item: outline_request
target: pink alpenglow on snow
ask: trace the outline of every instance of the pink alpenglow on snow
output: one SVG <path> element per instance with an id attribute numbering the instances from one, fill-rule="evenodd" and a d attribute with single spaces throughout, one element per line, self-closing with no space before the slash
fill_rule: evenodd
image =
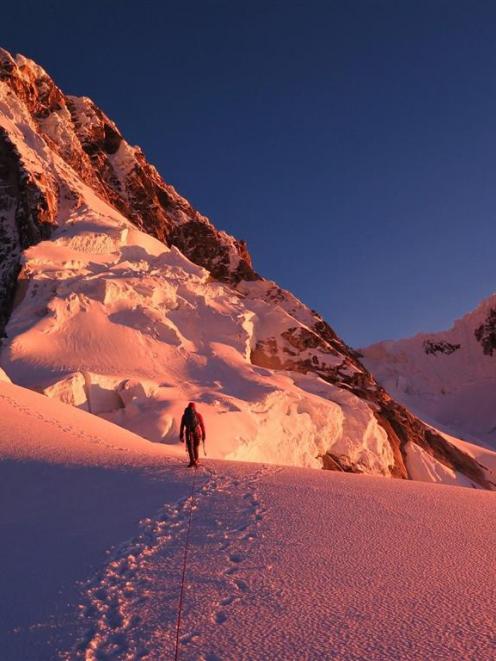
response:
<path id="1" fill-rule="evenodd" d="M 496 516 L 492 492 L 272 465 L 213 461 L 195 473 L 196 487 L 174 447 L 148 442 L 102 419 L 6 382 L 0 382 L 0 440 L 2 504 L 0 515 L 3 571 L 0 642 L 3 658 L 13 661 L 32 659 L 174 659 L 179 591 L 186 532 L 191 506 L 192 514 L 179 644 L 180 659 L 343 659 L 490 659 L 494 654 L 494 555 Z"/>
<path id="2" fill-rule="evenodd" d="M 0 351 L 0 526 L 2 579 L 0 650 L 5 661 L 67 660 L 143 660 L 364 659 L 489 659 L 494 656 L 495 534 L 495 452 L 437 431 L 394 400 L 324 320 L 293 295 L 256 273 L 244 242 L 218 230 L 171 187 L 90 99 L 65 96 L 42 68 L 26 58 L 0 51 L 0 330 L 6 333 Z M 187 428 L 191 463 L 197 464 L 196 444 L 209 428 L 209 457 L 195 470 L 186 470 L 181 419 Z M 484 321 L 479 340 L 490 354 L 491 327 Z M 187 401 L 198 403 L 198 416 L 182 418 Z M 444 351 L 455 351 L 447 339 L 439 344 Z"/>
<path id="3" fill-rule="evenodd" d="M 89 98 L 66 96 L 42 68 L 29 59 L 0 51 L 0 160 L 8 176 L 0 189 L 2 231 L 7 240 L 0 247 L 0 326 L 7 335 L 0 352 L 0 365 L 12 382 L 101 417 L 147 439 L 169 445 L 177 444 L 184 401 L 197 401 L 209 422 L 209 457 L 328 469 L 406 479 L 417 479 L 491 489 L 496 481 L 488 468 L 393 400 L 325 321 L 290 293 L 255 272 L 245 243 L 217 229 L 173 189 L 146 160 L 141 150 L 128 144 L 115 125 Z"/>

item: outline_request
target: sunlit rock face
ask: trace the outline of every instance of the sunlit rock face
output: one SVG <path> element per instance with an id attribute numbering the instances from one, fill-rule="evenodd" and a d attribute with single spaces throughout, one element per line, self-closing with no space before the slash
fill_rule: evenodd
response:
<path id="1" fill-rule="evenodd" d="M 8 334 L 2 349 L 2 366 L 12 380 L 109 419 L 154 440 L 170 442 L 178 435 L 175 423 L 185 399 L 199 399 L 218 434 L 214 456 L 300 465 L 408 478 L 419 461 L 440 465 L 453 481 L 459 476 L 477 486 L 490 487 L 490 478 L 478 464 L 394 401 L 322 317 L 284 289 L 256 274 L 245 243 L 219 230 L 175 191 L 147 161 L 140 148 L 128 145 L 116 125 L 90 99 L 65 95 L 40 66 L 23 57 L 0 51 L 0 322 Z"/>
<path id="2" fill-rule="evenodd" d="M 98 195 L 110 203 L 142 229 L 170 245 L 177 245 L 185 255 L 209 269 L 216 278 L 231 281 L 256 278 L 251 265 L 251 259 L 244 243 L 218 230 L 170 186 L 164 182 L 155 168 L 147 162 L 140 148 L 130 146 L 123 138 L 117 127 L 90 99 L 64 95 L 42 68 L 30 60 L 21 56 L 14 57 L 0 49 L 0 78 L 23 103 L 40 135 L 49 147 L 55 150 Z"/>

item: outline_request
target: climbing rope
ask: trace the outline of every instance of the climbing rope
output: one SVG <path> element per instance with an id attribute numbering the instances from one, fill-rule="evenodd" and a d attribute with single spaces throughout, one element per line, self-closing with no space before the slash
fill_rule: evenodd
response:
<path id="1" fill-rule="evenodd" d="M 179 657 L 179 644 L 181 621 L 182 613 L 185 578 L 187 563 L 187 559 L 189 547 L 189 541 L 192 518 L 194 499 L 194 495 L 197 471 L 195 468 L 193 474 L 193 478 L 192 489 L 190 499 L 190 503 L 189 518 L 185 542 L 182 573 L 180 593 L 178 608 L 176 631 L 175 654 L 174 660 L 177 661 Z"/>

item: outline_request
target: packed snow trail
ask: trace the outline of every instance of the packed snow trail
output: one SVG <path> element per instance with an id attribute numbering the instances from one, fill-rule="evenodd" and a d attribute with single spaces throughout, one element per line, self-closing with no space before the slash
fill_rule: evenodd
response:
<path id="1" fill-rule="evenodd" d="M 259 529 L 266 509 L 257 495 L 257 484 L 263 475 L 279 472 L 280 468 L 248 465 L 240 471 L 235 469 L 220 473 L 212 465 L 189 473 L 196 487 L 189 497 L 183 498 L 174 505 L 165 505 L 155 518 L 143 520 L 140 535 L 116 550 L 107 566 L 88 586 L 86 600 L 81 609 L 87 632 L 75 650 L 62 656 L 68 660 L 75 656 L 90 660 L 113 658 L 129 660 L 139 658 L 153 659 L 174 658 L 185 544 L 189 540 L 189 547 L 179 643 L 179 658 L 190 658 L 190 645 L 196 649 L 208 646 L 209 629 L 224 624 L 234 613 L 236 619 L 250 590 L 251 574 L 259 569 L 249 562 L 250 552 L 260 533 Z M 188 540 L 190 511 L 194 516 Z"/>
<path id="2" fill-rule="evenodd" d="M 189 547 L 189 541 L 191 529 L 192 517 L 195 500 L 195 493 L 197 470 L 193 471 L 192 492 L 190 498 L 190 503 L 186 537 L 184 547 L 183 567 L 182 570 L 180 592 L 178 607 L 176 630 L 176 635 L 174 659 L 178 661 L 179 655 L 179 650 L 182 614 L 185 582 Z M 195 469 L 198 469 L 198 461 L 196 461 Z"/>
<path id="3" fill-rule="evenodd" d="M 222 475 L 211 466 L 192 472 L 192 479 L 196 479 L 196 488 L 192 494 L 173 505 L 165 505 L 156 518 L 143 520 L 140 534 L 117 550 L 103 572 L 90 583 L 82 609 L 86 633 L 76 650 L 62 656 L 69 659 L 76 655 L 89 660 L 107 658 L 131 659 L 142 658 L 153 659 L 174 658 L 184 549 L 191 510 L 193 517 L 189 542 L 190 550 L 187 564 L 178 658 L 190 658 L 188 649 L 193 641 L 196 647 L 206 645 L 204 630 L 225 623 L 232 610 L 250 590 L 250 574 L 255 567 L 245 566 L 251 546 L 257 538 L 265 509 L 257 498 L 256 487 L 261 475 L 278 472 L 278 467 L 253 466 L 237 475 L 237 471 L 228 471 L 228 475 Z"/>
<path id="4" fill-rule="evenodd" d="M 494 496 L 456 488 L 431 486 L 285 468 L 211 462 L 199 475 L 201 481 L 195 495 L 179 652 L 180 660 L 216 661 L 266 659 L 416 659 L 491 659 L 495 649 L 493 604 L 496 588 L 491 568 L 494 563 L 493 547 L 488 558 L 483 539 L 495 541 Z M 80 658 L 158 661 L 174 657 L 177 611 L 185 536 L 191 503 L 188 497 L 173 506 L 166 506 L 157 518 L 145 520 L 141 534 L 119 550 L 88 591 L 85 612 L 87 635 L 78 649 Z"/>

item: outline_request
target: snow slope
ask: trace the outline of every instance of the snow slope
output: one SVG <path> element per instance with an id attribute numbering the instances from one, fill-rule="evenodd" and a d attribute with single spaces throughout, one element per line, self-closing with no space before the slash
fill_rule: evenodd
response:
<path id="1" fill-rule="evenodd" d="M 183 407 L 191 398 L 199 403 L 207 420 L 210 456 L 375 474 L 406 479 L 419 474 L 415 467 L 421 462 L 423 479 L 490 488 L 494 480 L 474 458 L 457 448 L 394 401 L 378 384 L 356 356 L 319 315 L 273 282 L 262 279 L 253 269 L 245 243 L 218 230 L 171 187 L 146 160 L 139 148 L 128 145 L 114 123 L 89 99 L 66 96 L 38 64 L 0 49 L 0 210 L 0 235 L 7 239 L 0 252 L 0 326 L 9 318 L 0 354 L 0 366 L 12 381 L 103 417 L 149 439 L 169 444 L 177 443 L 178 424 Z"/>
<path id="2" fill-rule="evenodd" d="M 0 642 L 4 661 L 55 659 L 173 659 L 185 535 L 191 505 L 193 509 L 179 652 L 179 659 L 360 659 L 489 659 L 494 655 L 494 552 L 496 523 L 493 493 L 482 491 L 304 469 L 210 460 L 195 474 L 180 465 L 167 446 L 150 443 L 85 412 L 5 382 L 0 382 L 1 561 L 3 570 Z"/>
<path id="3" fill-rule="evenodd" d="M 430 334 L 421 333 L 411 338 L 395 341 L 385 341 L 360 350 L 365 364 L 373 373 L 379 381 L 394 397 L 417 413 L 422 418 L 454 435 L 496 448 L 496 338 L 495 329 L 496 293 L 481 302 L 477 308 L 455 322 L 449 330 Z"/>
<path id="4" fill-rule="evenodd" d="M 317 467 L 322 466 L 320 456 L 333 447 L 337 454 L 343 453 L 360 469 L 389 476 L 394 460 L 386 435 L 369 407 L 357 397 L 314 376 L 279 374 L 251 364 L 251 350 L 267 337 L 302 326 L 302 322 L 313 323 L 310 312 L 289 295 L 277 307 L 263 298 L 280 289 L 268 281 L 243 282 L 238 290 L 212 280 L 209 272 L 191 262 L 178 251 L 142 232 L 99 196 L 100 188 L 92 189 L 60 154 L 52 150 L 52 141 L 61 140 L 64 155 L 73 154 L 77 140 L 71 133 L 66 114 L 56 110 L 52 124 L 42 121 L 43 135 L 22 100 L 0 80 L 0 125 L 6 130 L 23 166 L 38 184 L 43 179 L 49 198 L 55 200 L 57 228 L 49 238 L 24 251 L 14 310 L 6 330 L 9 340 L 4 342 L 0 363 L 13 381 L 108 418 L 155 441 L 177 442 L 179 418 L 188 399 L 199 400 L 208 420 L 212 456 L 271 461 Z M 84 141 L 93 117 L 88 100 L 71 100 L 80 137 Z M 334 352 L 320 355 L 321 364 L 350 371 L 345 356 Z M 22 76 L 47 76 L 22 58 Z"/>
<path id="5" fill-rule="evenodd" d="M 30 661 L 56 658 L 54 651 L 59 641 L 74 640 L 77 632 L 77 604 L 80 599 L 78 581 L 84 581 L 105 561 L 106 550 L 133 535 L 140 519 L 159 508 L 168 498 L 172 503 L 184 494 L 186 487 L 171 448 L 148 442 L 105 421 L 15 385 L 0 381 L 0 525 L 2 580 L 2 599 L 0 603 L 0 646 L 2 660 Z"/>
<path id="6" fill-rule="evenodd" d="M 98 414 L 155 441 L 177 443 L 181 413 L 188 400 L 198 401 L 208 421 L 209 449 L 211 456 L 320 467 L 320 456 L 332 447 L 337 454 L 348 454 L 368 471 L 388 475 L 393 460 L 385 432 L 380 428 L 370 408 L 357 397 L 311 375 L 276 373 L 254 365 L 248 360 L 255 337 L 287 327 L 293 322 L 283 309 L 274 309 L 258 297 L 262 284 L 247 285 L 243 295 L 226 285 L 211 280 L 207 271 L 191 263 L 175 248 L 171 249 L 129 225 L 123 217 L 114 219 L 102 203 L 100 214 L 86 207 L 77 211 L 47 240 L 25 251 L 22 301 L 14 310 L 6 331 L 10 339 L 2 353 L 2 366 L 13 381 Z"/>

